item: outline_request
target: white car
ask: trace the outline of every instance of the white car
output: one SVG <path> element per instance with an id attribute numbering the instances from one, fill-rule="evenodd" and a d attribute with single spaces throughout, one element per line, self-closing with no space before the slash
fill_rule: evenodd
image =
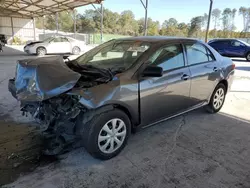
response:
<path id="1" fill-rule="evenodd" d="M 36 54 L 39 56 L 43 56 L 47 54 L 61 54 L 70 53 L 76 55 L 80 53 L 81 51 L 85 51 L 86 46 L 85 42 L 81 41 L 69 37 L 59 36 L 55 36 L 57 37 L 52 37 L 48 38 L 43 41 L 40 41 L 32 42 L 28 44 L 24 47 L 24 51 L 29 54 Z"/>

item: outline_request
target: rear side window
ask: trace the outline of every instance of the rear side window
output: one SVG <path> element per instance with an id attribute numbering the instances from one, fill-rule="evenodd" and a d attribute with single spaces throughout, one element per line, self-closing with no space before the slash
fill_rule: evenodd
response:
<path id="1" fill-rule="evenodd" d="M 197 43 L 193 44 L 187 44 L 185 45 L 186 49 L 188 64 L 191 65 L 207 62 L 213 61 L 215 60 L 213 55 L 212 54 L 204 45 Z"/>
<path id="2" fill-rule="evenodd" d="M 184 57 L 182 48 L 180 44 L 177 44 L 173 45 L 169 45 L 162 48 L 158 50 L 157 51 L 150 59 L 152 65 L 155 65 L 163 68 L 164 72 L 165 71 L 182 67 L 184 66 Z"/>

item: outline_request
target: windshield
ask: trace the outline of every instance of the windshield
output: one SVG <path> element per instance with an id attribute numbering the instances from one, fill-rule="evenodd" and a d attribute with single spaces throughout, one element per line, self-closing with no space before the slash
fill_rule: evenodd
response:
<path id="1" fill-rule="evenodd" d="M 50 37 L 42 41 L 44 42 L 47 43 L 45 42 L 50 42 L 53 38 L 54 37 Z"/>
<path id="2" fill-rule="evenodd" d="M 249 46 L 250 44 L 244 41 L 240 40 L 239 41 L 247 46 Z"/>
<path id="3" fill-rule="evenodd" d="M 93 49 L 79 57 L 76 61 L 79 65 L 90 65 L 98 68 L 109 69 L 113 72 L 114 71 L 121 72 L 128 69 L 131 65 L 133 65 L 138 58 L 146 51 L 149 49 L 151 43 L 139 41 L 126 41 L 112 40 L 99 46 Z"/>

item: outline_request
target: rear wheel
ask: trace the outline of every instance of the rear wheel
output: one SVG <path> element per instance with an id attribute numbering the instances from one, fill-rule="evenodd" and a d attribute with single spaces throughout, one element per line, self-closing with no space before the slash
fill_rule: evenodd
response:
<path id="1" fill-rule="evenodd" d="M 213 93 L 210 100 L 209 104 L 207 106 L 207 111 L 210 113 L 217 113 L 222 107 L 224 103 L 226 95 L 226 88 L 224 84 L 220 83 L 221 84 L 218 84 Z"/>
<path id="2" fill-rule="evenodd" d="M 250 52 L 249 52 L 246 57 L 247 61 L 250 61 Z"/>
<path id="3" fill-rule="evenodd" d="M 47 53 L 45 48 L 43 47 L 38 47 L 36 51 L 37 55 L 40 56 L 45 56 L 46 54 Z"/>
<path id="4" fill-rule="evenodd" d="M 112 158 L 119 154 L 125 146 L 129 137 L 131 130 L 131 124 L 129 119 L 127 115 L 122 111 L 118 109 L 114 109 L 97 115 L 88 123 L 86 125 L 83 136 L 85 141 L 84 140 L 84 144 L 86 149 L 93 157 L 105 160 Z"/>
<path id="5" fill-rule="evenodd" d="M 80 48 L 79 47 L 75 47 L 72 49 L 72 53 L 75 55 L 78 55 L 80 52 Z"/>

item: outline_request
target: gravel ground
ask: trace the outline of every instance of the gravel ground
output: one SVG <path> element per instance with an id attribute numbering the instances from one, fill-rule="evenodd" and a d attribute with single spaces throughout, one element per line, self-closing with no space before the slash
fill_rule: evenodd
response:
<path id="1" fill-rule="evenodd" d="M 231 187 L 246 188 L 250 188 L 250 159 L 249 155 L 250 151 L 250 118 L 249 114 L 250 110 L 250 63 L 247 63 L 242 60 L 235 61 L 237 68 L 233 85 L 230 93 L 228 93 L 224 106 L 220 113 L 211 115 L 206 113 L 203 108 L 178 117 L 149 128 L 142 130 L 136 134 L 132 135 L 127 146 L 120 155 L 108 161 L 101 161 L 94 159 L 82 148 L 77 149 L 61 156 L 57 161 L 38 168 L 31 173 L 24 174 L 11 184 L 4 187 L 37 188 L 58 188 L 89 187 L 93 188 L 98 187 L 119 187 L 124 188 L 129 187 L 144 188 L 148 187 L 187 188 L 214 187 L 227 188 Z M 29 120 L 20 116 L 17 107 L 18 103 L 10 96 L 6 89 L 7 85 L 7 79 L 13 76 L 15 68 L 15 59 L 20 58 L 26 58 L 26 56 L 21 56 L 20 52 L 16 51 L 17 55 L 12 57 L 0 55 L 0 114 L 1 120 L 14 122 L 29 122 Z"/>

